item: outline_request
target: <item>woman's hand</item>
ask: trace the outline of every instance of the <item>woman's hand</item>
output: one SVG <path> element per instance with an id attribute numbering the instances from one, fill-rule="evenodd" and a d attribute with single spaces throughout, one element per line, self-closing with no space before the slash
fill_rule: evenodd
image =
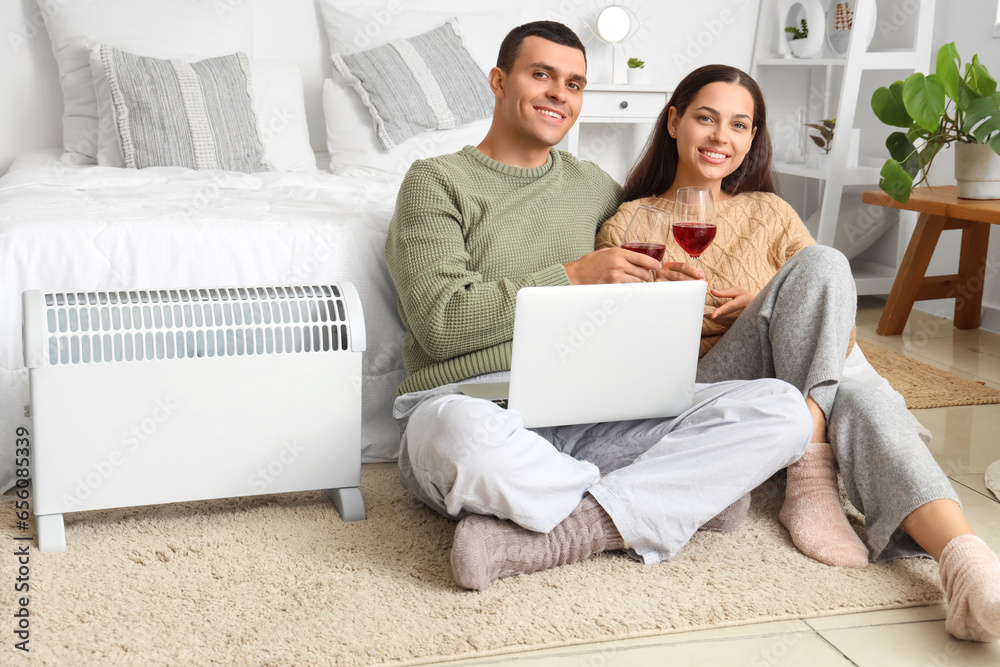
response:
<path id="1" fill-rule="evenodd" d="M 706 315 L 711 321 L 728 329 L 751 302 L 755 295 L 750 293 L 747 289 L 740 287 L 721 289 L 711 289 L 710 293 L 714 296 L 721 298 L 729 298 L 730 300 Z"/>
<path id="2" fill-rule="evenodd" d="M 657 281 L 704 280 L 705 276 L 703 271 L 685 262 L 665 262 L 661 268 L 657 271 Z"/>

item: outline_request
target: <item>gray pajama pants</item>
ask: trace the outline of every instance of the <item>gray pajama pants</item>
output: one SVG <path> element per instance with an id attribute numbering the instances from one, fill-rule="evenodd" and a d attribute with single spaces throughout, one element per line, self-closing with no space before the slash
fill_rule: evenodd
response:
<path id="1" fill-rule="evenodd" d="M 785 264 L 698 365 L 698 382 L 714 382 L 737 379 L 776 378 L 786 381 L 817 402 L 827 417 L 827 432 L 851 503 L 865 515 L 869 553 L 873 561 L 926 554 L 899 526 L 904 518 L 919 506 L 934 499 L 958 499 L 953 488 L 921 440 L 904 406 L 881 391 L 841 377 L 858 300 L 847 260 L 835 249 L 819 245 L 803 248 Z"/>
<path id="2" fill-rule="evenodd" d="M 529 530 L 548 532 L 565 519 L 589 492 L 610 515 L 634 558 L 649 564 L 673 557 L 700 526 L 778 471 L 802 457 L 813 427 L 801 393 L 789 384 L 771 378 L 749 382 L 726 382 L 696 387 L 694 407 L 675 418 L 525 429 L 517 411 L 503 409 L 488 401 L 466 397 L 453 384 L 397 397 L 393 410 L 401 430 L 400 480 L 416 498 L 447 517 L 458 519 L 470 512 L 510 519 Z M 496 380 L 496 374 L 481 379 Z"/>

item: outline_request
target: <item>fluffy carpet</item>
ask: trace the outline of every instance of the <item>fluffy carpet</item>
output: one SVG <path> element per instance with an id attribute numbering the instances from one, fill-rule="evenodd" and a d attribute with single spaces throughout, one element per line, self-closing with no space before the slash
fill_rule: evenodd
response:
<path id="1" fill-rule="evenodd" d="M 903 396 L 909 409 L 916 409 L 1000 403 L 1000 391 L 987 386 L 981 382 L 964 379 L 877 345 L 858 341 L 859 345 L 872 366 Z"/>
<path id="2" fill-rule="evenodd" d="M 934 561 L 919 559 L 872 565 L 861 571 L 826 567 L 797 552 L 775 517 L 784 492 L 780 482 L 770 481 L 754 494 L 752 513 L 737 532 L 728 535 L 701 533 L 674 560 L 653 566 L 640 566 L 621 552 L 546 572 L 499 581 L 482 594 L 457 589 L 450 578 L 449 551 L 455 524 L 413 502 L 397 483 L 395 468 L 386 465 L 364 467 L 362 487 L 368 520 L 354 523 L 343 522 L 322 491 L 66 515 L 68 551 L 59 554 L 38 554 L 30 542 L 16 542 L 14 498 L 4 495 L 2 519 L 7 545 L 30 544 L 30 655 L 14 650 L 9 628 L 18 598 L 13 589 L 18 564 L 9 552 L 2 560 L 5 593 L 0 595 L 0 612 L 8 621 L 2 664 L 74 665 L 307 665 L 423 664 L 442 660 L 791 618 L 812 617 L 940 602 L 942 595 Z"/>

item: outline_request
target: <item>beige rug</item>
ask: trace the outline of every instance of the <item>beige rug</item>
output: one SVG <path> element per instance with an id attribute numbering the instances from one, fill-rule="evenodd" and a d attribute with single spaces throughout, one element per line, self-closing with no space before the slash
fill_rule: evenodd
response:
<path id="1" fill-rule="evenodd" d="M 1000 403 L 1000 391 L 987 386 L 983 383 L 958 377 L 875 344 L 857 341 L 865 356 L 871 364 L 905 398 L 908 409 L 916 409 Z"/>
<path id="2" fill-rule="evenodd" d="M 481 594 L 459 590 L 452 583 L 448 559 L 454 524 L 411 501 L 398 484 L 393 466 L 365 466 L 362 486 L 369 519 L 351 524 L 342 521 L 322 491 L 66 515 L 68 552 L 40 555 L 30 543 L 30 655 L 12 648 L 11 619 L 18 600 L 12 588 L 18 565 L 10 550 L 16 531 L 13 497 L 2 496 L 4 543 L 0 615 L 7 620 L 0 664 L 66 665 L 327 665 L 422 664 L 443 660 L 765 621 L 930 604 L 941 600 L 936 563 L 923 559 L 874 564 L 861 571 L 826 567 L 798 553 L 775 517 L 784 489 L 771 481 L 755 493 L 750 518 L 732 535 L 698 534 L 673 561 L 644 567 L 618 552 L 552 571 L 502 580 Z"/>

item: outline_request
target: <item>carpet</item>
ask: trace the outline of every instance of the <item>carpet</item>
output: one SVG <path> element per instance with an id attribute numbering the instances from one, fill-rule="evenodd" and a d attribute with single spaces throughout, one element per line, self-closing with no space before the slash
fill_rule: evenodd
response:
<path id="1" fill-rule="evenodd" d="M 3 495 L 1 521 L 7 545 L 30 544 L 30 655 L 14 650 L 9 628 L 0 662 L 39 665 L 344 665 L 421 664 L 465 657 L 482 657 L 533 649 L 768 621 L 922 605 L 942 601 L 935 562 L 925 559 L 901 560 L 852 571 L 824 566 L 798 553 L 776 517 L 783 494 L 782 482 L 770 481 L 754 494 L 750 516 L 736 532 L 725 535 L 699 532 L 674 560 L 644 567 L 618 551 L 546 572 L 502 580 L 482 593 L 462 591 L 452 583 L 448 558 L 454 524 L 412 500 L 399 485 L 393 465 L 364 466 L 362 486 L 369 519 L 351 523 L 342 521 L 322 491 L 66 514 L 68 552 L 40 555 L 31 542 L 16 542 L 14 497 Z M 10 553 L 2 557 L 4 592 L 0 594 L 0 614 L 10 622 L 18 600 L 12 586 L 18 566 Z"/>
<path id="2" fill-rule="evenodd" d="M 987 386 L 983 383 L 962 378 L 872 343 L 857 342 L 874 369 L 887 380 L 905 398 L 908 409 L 917 409 L 1000 403 L 1000 391 Z"/>

